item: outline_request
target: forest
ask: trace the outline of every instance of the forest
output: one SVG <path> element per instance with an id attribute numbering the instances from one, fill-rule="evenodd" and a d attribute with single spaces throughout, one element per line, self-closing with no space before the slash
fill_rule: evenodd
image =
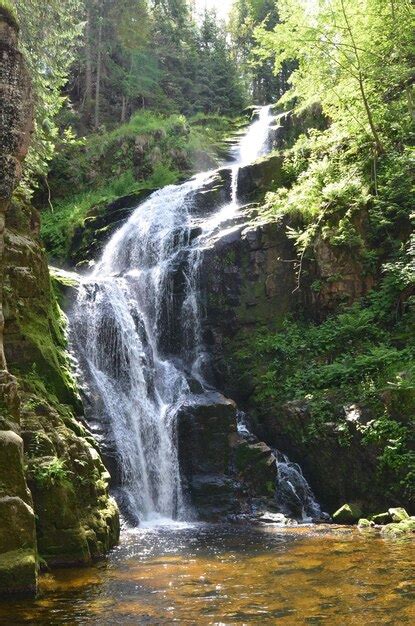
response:
<path id="1" fill-rule="evenodd" d="M 411 624 L 411 579 L 415 526 L 415 241 L 414 162 L 415 82 L 413 41 L 415 10 L 409 0 L 0 0 L 0 559 L 0 621 L 32 624 L 181 623 L 213 624 L 284 623 Z"/>

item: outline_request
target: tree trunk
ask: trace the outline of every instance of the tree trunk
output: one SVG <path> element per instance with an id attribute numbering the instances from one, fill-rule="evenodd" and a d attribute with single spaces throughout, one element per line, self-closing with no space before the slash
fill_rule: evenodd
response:
<path id="1" fill-rule="evenodd" d="M 97 59 L 96 81 L 95 90 L 95 103 L 94 126 L 96 128 L 98 128 L 100 120 L 99 118 L 100 110 L 100 93 L 101 83 L 102 61 L 102 19 L 100 16 L 99 21 L 98 36 Z"/>
<path id="2" fill-rule="evenodd" d="M 126 96 L 122 95 L 121 118 L 120 116 L 120 120 L 122 124 L 123 123 L 126 121 L 126 116 L 127 100 Z"/>
<path id="3" fill-rule="evenodd" d="M 87 18 L 86 29 L 85 52 L 85 83 L 84 106 L 84 111 L 89 115 L 91 107 L 92 97 L 92 61 L 91 38 L 91 20 L 92 18 L 90 9 L 88 9 Z"/>

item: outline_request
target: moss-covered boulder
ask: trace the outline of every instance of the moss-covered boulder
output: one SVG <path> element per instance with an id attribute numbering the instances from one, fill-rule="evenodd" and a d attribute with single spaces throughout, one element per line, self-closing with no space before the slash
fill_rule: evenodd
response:
<path id="1" fill-rule="evenodd" d="M 284 186 L 288 181 L 286 174 L 284 173 L 283 166 L 284 159 L 282 155 L 278 153 L 263 157 L 251 164 L 241 167 L 238 172 L 238 196 L 240 200 L 247 201 L 264 195 L 266 191 L 276 187 Z"/>
<path id="2" fill-rule="evenodd" d="M 102 462 L 94 440 L 82 424 L 75 420 L 70 408 L 58 404 L 52 396 L 41 398 L 32 392 L 26 395 L 22 410 L 22 435 L 25 442 L 28 481 L 34 500 L 39 553 L 49 565 L 85 563 L 104 554 L 118 541 L 119 531 L 118 509 L 108 493 L 109 475 Z"/>
<path id="3" fill-rule="evenodd" d="M 410 519 L 409 515 L 405 509 L 401 507 L 397 507 L 395 508 L 391 508 L 387 511 L 391 517 L 393 522 L 398 523 L 404 521 L 406 521 Z"/>
<path id="4" fill-rule="evenodd" d="M 0 431 L 0 498 L 12 494 L 20 498 L 26 502 L 31 502 L 31 497 L 27 487 L 24 474 L 23 459 L 23 442 L 22 438 L 12 431 Z"/>
<path id="5" fill-rule="evenodd" d="M 374 527 L 374 522 L 365 518 L 361 518 L 358 520 L 358 524 L 357 524 L 359 529 L 370 529 Z"/>
<path id="6" fill-rule="evenodd" d="M 335 523 L 344 524 L 354 524 L 360 519 L 362 515 L 362 511 L 359 505 L 351 503 L 352 504 L 345 504 L 332 514 L 332 518 Z"/>
<path id="7" fill-rule="evenodd" d="M 18 549 L 1 554 L 0 563 L 0 596 L 17 595 L 35 595 L 37 590 L 37 570 L 36 553 L 34 549 Z"/>
<path id="8" fill-rule="evenodd" d="M 19 497 L 15 496 L 0 497 L 0 596 L 15 594 L 27 594 L 32 595 L 36 592 L 37 584 L 37 558 L 35 524 L 35 516 L 32 508 Z"/>
<path id="9" fill-rule="evenodd" d="M 401 538 L 412 538 L 415 534 L 415 517 L 409 517 L 406 519 L 404 519 L 398 522 L 394 522 L 386 525 L 382 527 L 381 531 L 381 535 L 386 538 L 398 539 Z"/>

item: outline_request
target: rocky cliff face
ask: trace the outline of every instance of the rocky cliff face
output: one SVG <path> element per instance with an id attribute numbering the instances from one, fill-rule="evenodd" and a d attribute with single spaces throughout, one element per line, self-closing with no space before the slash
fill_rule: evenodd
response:
<path id="1" fill-rule="evenodd" d="M 30 82 L 22 56 L 17 49 L 17 26 L 12 16 L 2 8 L 0 12 L 0 77 L 1 91 L 0 130 L 1 164 L 0 187 L 0 300 L 2 304 L 0 319 L 0 431 L 0 594 L 15 593 L 36 593 L 38 562 L 39 555 L 49 564 L 86 562 L 106 552 L 118 539 L 118 512 L 115 504 L 108 495 L 108 475 L 101 461 L 94 441 L 80 421 L 82 412 L 75 385 L 69 371 L 66 351 L 65 322 L 52 289 L 45 255 L 39 237 L 39 215 L 33 207 L 10 199 L 20 176 L 21 164 L 28 146 L 32 124 L 32 100 Z"/>

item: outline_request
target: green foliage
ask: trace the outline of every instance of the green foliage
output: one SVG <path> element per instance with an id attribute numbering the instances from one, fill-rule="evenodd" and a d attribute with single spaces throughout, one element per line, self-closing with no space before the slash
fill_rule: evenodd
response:
<path id="1" fill-rule="evenodd" d="M 241 67 L 244 79 L 251 94 L 253 102 L 264 103 L 273 102 L 282 96 L 287 87 L 288 67 L 284 66 L 275 76 L 274 71 L 272 59 L 258 56 L 255 52 L 255 40 L 254 33 L 257 26 L 261 24 L 266 31 L 271 31 L 279 21 L 278 10 L 278 3 L 273 0 L 235 0 L 232 7 L 229 27 L 232 40 L 234 55 Z"/>
<path id="2" fill-rule="evenodd" d="M 328 318 L 321 325 L 295 319 L 286 319 L 277 333 L 262 329 L 248 339 L 237 354 L 240 370 L 252 372 L 255 387 L 254 402 L 264 410 L 271 411 L 284 402 L 293 400 L 306 401 L 310 411 L 310 418 L 304 431 L 295 435 L 304 437 L 305 442 L 314 443 L 324 438 L 327 423 L 335 423 L 338 441 L 347 446 L 354 428 L 363 433 L 363 445 L 375 442 L 378 447 L 378 473 L 388 473 L 390 486 L 403 489 L 407 498 L 414 498 L 413 481 L 415 470 L 415 455 L 413 451 L 413 415 L 415 411 L 415 325 L 414 304 L 406 289 L 413 283 L 414 273 L 408 275 L 411 260 L 408 249 L 396 262 L 385 266 L 385 277 L 379 289 L 372 291 L 366 299 Z M 357 403 L 365 416 L 364 421 L 350 422 L 343 407 Z M 402 295 L 406 293 L 406 300 L 402 303 Z"/>
<path id="3" fill-rule="evenodd" d="M 73 69 L 70 89 L 72 101 L 79 115 L 79 125 L 82 130 L 124 122 L 139 109 L 148 108 L 166 113 L 180 112 L 190 115 L 198 111 L 226 113 L 233 112 L 240 108 L 244 95 L 227 40 L 226 30 L 213 13 L 206 11 L 201 24 L 194 20 L 190 3 L 185 0 L 167 0 L 151 3 L 141 0 L 121 0 L 115 4 L 112 0 L 84 0 L 85 29 Z"/>
<path id="4" fill-rule="evenodd" d="M 53 210 L 48 207 L 42 214 L 42 238 L 51 257 L 60 260 L 67 259 L 69 242 L 77 227 L 82 226 L 92 209 L 123 196 L 145 189 L 153 189 L 177 182 L 180 177 L 206 166 L 211 167 L 216 163 L 216 152 L 223 147 L 223 140 L 238 127 L 240 121 L 210 114 L 206 115 L 201 113 L 188 120 L 181 114 L 165 116 L 147 111 L 137 111 L 129 122 L 119 126 L 108 132 L 91 134 L 83 141 L 61 147 L 53 162 L 49 180 L 53 203 Z"/>
<path id="5" fill-rule="evenodd" d="M 386 0 L 332 0 L 328 2 L 305 3 L 300 0 L 280 0 L 279 5 L 280 22 L 271 33 L 262 27 L 256 31 L 260 47 L 259 53 L 266 57 L 273 56 L 277 71 L 286 61 L 294 61 L 297 65 L 290 78 L 291 90 L 285 95 L 285 100 L 297 98 L 299 108 L 317 101 L 321 103 L 324 113 L 343 131 L 352 136 L 364 135 L 379 155 L 388 149 L 389 141 L 406 136 L 410 126 L 413 109 L 413 95 L 409 87 L 412 74 L 412 59 L 411 55 L 414 14 L 411 1 L 403 0 L 399 3 Z"/>
<path id="6" fill-rule="evenodd" d="M 51 486 L 57 486 L 61 485 L 72 490 L 73 488 L 71 478 L 72 472 L 69 471 L 66 466 L 65 460 L 57 457 L 55 457 L 47 462 L 32 466 L 30 476 L 38 485 L 41 488 L 47 488 Z"/>
<path id="7" fill-rule="evenodd" d="M 29 195 L 37 180 L 46 176 L 49 162 L 53 156 L 59 132 L 55 119 L 65 100 L 62 90 L 66 83 L 70 66 L 74 58 L 76 42 L 81 33 L 80 12 L 80 0 L 50 0 L 46 3 L 35 0 L 11 0 L 20 28 L 20 44 L 27 60 L 36 97 L 35 124 L 35 133 L 24 166 L 24 174 L 20 189 Z"/>

